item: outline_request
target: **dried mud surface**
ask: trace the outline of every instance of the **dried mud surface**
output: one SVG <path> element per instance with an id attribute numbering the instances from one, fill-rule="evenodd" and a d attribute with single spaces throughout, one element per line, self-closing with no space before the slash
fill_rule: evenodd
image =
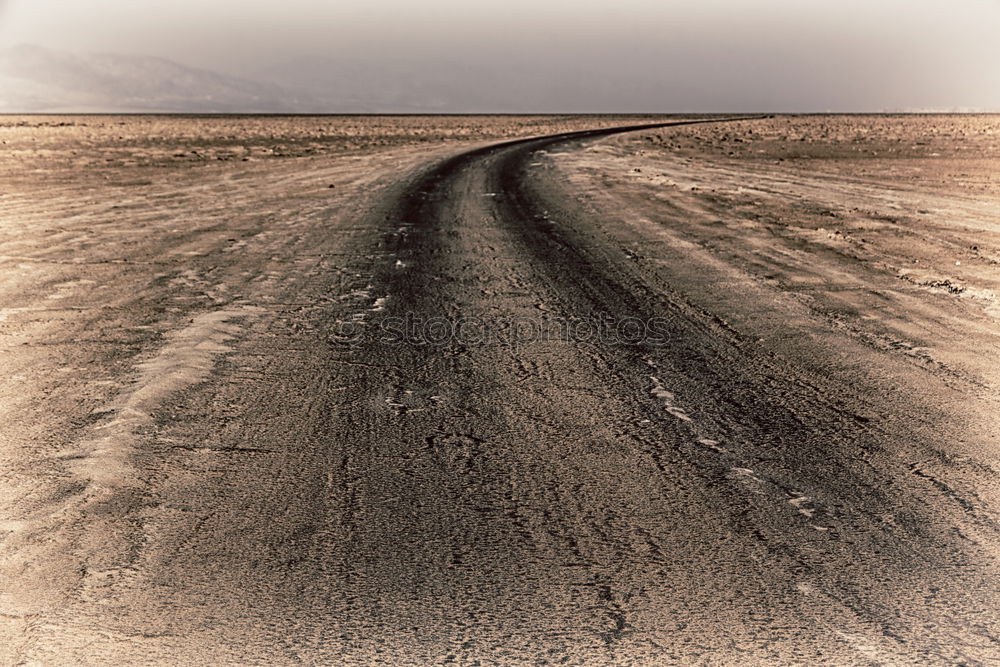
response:
<path id="1" fill-rule="evenodd" d="M 990 664 L 1000 660 L 1000 459 L 998 387 L 1000 380 L 1000 116 L 785 116 L 577 134 L 573 131 L 691 120 L 647 117 L 181 117 L 0 116 L 0 664 L 254 664 Z M 385 337 L 406 317 L 447 326 L 472 321 L 489 336 Z M 574 325 L 655 320 L 657 337 L 587 337 Z"/>

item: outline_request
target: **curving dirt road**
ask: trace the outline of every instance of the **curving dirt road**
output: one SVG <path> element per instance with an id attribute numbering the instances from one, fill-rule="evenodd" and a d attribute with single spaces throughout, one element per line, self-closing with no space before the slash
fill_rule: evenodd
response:
<path id="1" fill-rule="evenodd" d="M 719 211 L 693 210 L 689 192 L 665 201 L 615 184 L 616 175 L 594 167 L 632 156 L 629 132 L 683 132 L 684 122 L 569 133 L 484 146 L 458 154 L 398 151 L 347 174 L 352 187 L 332 205 L 316 183 L 341 180 L 335 171 L 270 170 L 266 180 L 229 175 L 224 185 L 172 184 L 136 245 L 82 267 L 75 263 L 102 246 L 57 248 L 51 239 L 4 255 L 24 264 L 65 262 L 44 289 L 8 309 L 8 350 L 23 341 L 4 369 L 70 368 L 7 403 L 26 418 L 7 426 L 9 509 L 3 555 L 2 658 L 14 663 L 430 664 L 987 664 L 1000 658 L 995 399 L 996 338 L 951 295 L 893 287 L 880 267 L 775 235 L 758 261 L 809 284 L 797 290 L 740 262 L 754 232 L 716 224 Z M 842 296 L 881 289 L 878 311 L 964 341 L 970 348 L 966 365 L 891 345 L 861 296 L 849 306 L 862 324 L 850 328 Z M 211 218 L 160 238 L 171 210 L 196 216 L 209 203 L 246 217 Z M 73 303 L 53 319 L 16 321 L 41 303 Z M 146 199 L 135 203 L 134 220 L 153 210 Z"/>

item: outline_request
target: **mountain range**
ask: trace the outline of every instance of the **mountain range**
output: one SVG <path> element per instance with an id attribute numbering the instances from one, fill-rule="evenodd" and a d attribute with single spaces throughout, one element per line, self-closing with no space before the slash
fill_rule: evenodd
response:
<path id="1" fill-rule="evenodd" d="M 272 63 L 250 79 L 183 65 L 165 58 L 125 54 L 78 54 L 25 44 L 0 50 L 0 113 L 60 113 L 81 112 L 116 113 L 171 112 L 194 113 L 408 113 L 459 111 L 517 112 L 527 105 L 544 111 L 545 97 L 555 90 L 526 67 L 510 67 L 500 71 L 480 72 L 461 62 L 430 63 L 345 61 L 319 57 Z"/>
<path id="2" fill-rule="evenodd" d="M 257 82 L 181 65 L 173 61 L 149 56 L 110 54 L 75 54 L 26 45 L 0 50 L 0 112 L 251 112 L 292 112 L 309 102 L 277 85 Z"/>

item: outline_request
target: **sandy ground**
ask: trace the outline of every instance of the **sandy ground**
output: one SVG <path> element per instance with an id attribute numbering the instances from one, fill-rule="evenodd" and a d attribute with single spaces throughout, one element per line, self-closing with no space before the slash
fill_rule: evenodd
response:
<path id="1" fill-rule="evenodd" d="M 993 116 L 778 117 L 499 144 L 513 139 L 657 121 L 622 117 L 179 118 L 173 117 L 0 117 L 0 471 L 0 660 L 5 664 L 114 664 L 212 662 L 220 664 L 984 664 L 1000 661 L 999 407 L 1000 118 Z M 485 337 L 385 337 L 408 317 L 450 325 L 472 322 Z M 660 338 L 586 337 L 567 323 L 655 321 Z"/>

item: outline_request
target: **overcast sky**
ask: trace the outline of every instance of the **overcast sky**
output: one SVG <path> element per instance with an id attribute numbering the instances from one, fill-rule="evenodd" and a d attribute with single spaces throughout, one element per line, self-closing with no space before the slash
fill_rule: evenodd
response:
<path id="1" fill-rule="evenodd" d="M 464 71 L 467 78 L 455 82 L 471 89 L 511 86 L 511 95 L 519 94 L 510 77 L 493 80 L 500 72 L 525 72 L 567 92 L 566 111 L 873 110 L 975 108 L 1000 110 L 1000 0 L 700 0 L 688 2 L 669 0 L 279 0 L 0 0 L 0 47 L 26 43 L 64 50 L 136 53 L 162 56 L 185 64 L 253 78 L 274 78 L 275 65 L 301 59 L 331 58 L 336 62 L 362 62 L 390 71 L 408 61 L 428 70 Z"/>

